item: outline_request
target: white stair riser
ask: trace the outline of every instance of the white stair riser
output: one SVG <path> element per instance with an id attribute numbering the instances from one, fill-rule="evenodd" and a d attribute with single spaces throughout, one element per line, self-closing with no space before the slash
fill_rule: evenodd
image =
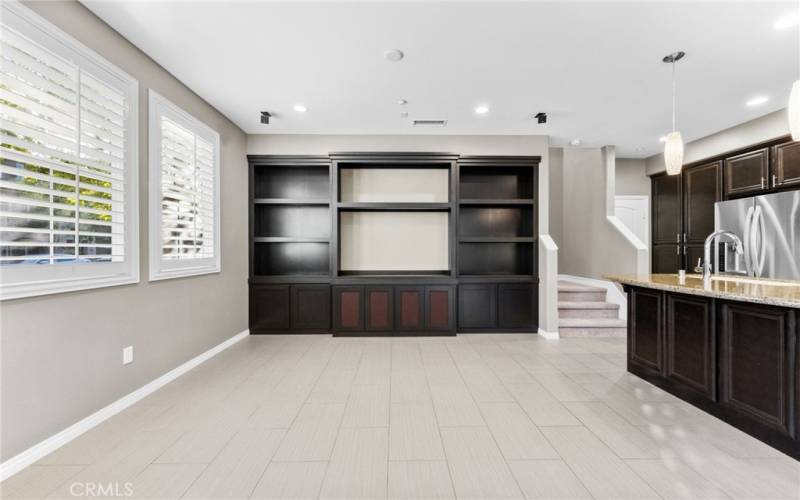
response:
<path id="1" fill-rule="evenodd" d="M 606 291 L 585 291 L 577 292 L 559 291 L 558 296 L 558 300 L 561 302 L 604 302 L 606 299 Z"/>
<path id="2" fill-rule="evenodd" d="M 559 309 L 559 318 L 618 318 L 618 309 L 613 308 L 603 309 L 596 308 L 578 309 L 570 308 L 572 309 Z"/>
<path id="3" fill-rule="evenodd" d="M 602 337 L 625 338 L 627 334 L 626 328 L 610 328 L 571 327 L 567 328 L 559 328 L 559 337 L 564 338 L 593 337 Z"/>

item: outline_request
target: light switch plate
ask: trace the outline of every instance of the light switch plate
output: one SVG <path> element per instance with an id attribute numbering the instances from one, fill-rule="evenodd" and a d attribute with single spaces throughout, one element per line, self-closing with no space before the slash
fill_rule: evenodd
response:
<path id="1" fill-rule="evenodd" d="M 128 364 L 133 362 L 133 346 L 128 346 L 123 349 L 123 365 Z"/>

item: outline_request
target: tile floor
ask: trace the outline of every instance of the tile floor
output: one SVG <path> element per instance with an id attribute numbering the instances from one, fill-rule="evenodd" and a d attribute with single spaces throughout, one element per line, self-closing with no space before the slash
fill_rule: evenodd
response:
<path id="1" fill-rule="evenodd" d="M 75 493 L 84 497 L 272 499 L 625 499 L 800 499 L 800 463 L 625 372 L 625 339 L 565 339 L 549 342 L 535 335 L 464 335 L 448 338 L 347 339 L 324 336 L 251 336 L 0 485 L 3 498 L 73 498 Z"/>

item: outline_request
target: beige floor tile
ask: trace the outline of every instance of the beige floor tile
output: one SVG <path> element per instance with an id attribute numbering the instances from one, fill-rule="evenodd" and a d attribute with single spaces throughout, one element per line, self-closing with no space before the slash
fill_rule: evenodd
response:
<path id="1" fill-rule="evenodd" d="M 388 430 L 384 428 L 362 428 L 358 429 L 342 429 L 339 434 L 327 470 L 320 494 L 320 499 L 330 500 L 381 499 L 387 497 L 388 465 Z"/>
<path id="2" fill-rule="evenodd" d="M 390 390 L 388 386 L 378 385 L 357 385 L 352 388 L 347 402 L 341 426 L 342 428 L 365 427 L 389 427 Z"/>
<path id="3" fill-rule="evenodd" d="M 506 387 L 490 368 L 484 365 L 474 365 L 459 366 L 459 370 L 468 389 L 476 402 L 507 402 L 515 400 L 508 391 Z"/>
<path id="4" fill-rule="evenodd" d="M 595 498 L 612 500 L 629 499 L 659 499 L 659 495 L 645 483 L 619 458 L 585 427 L 549 427 L 541 430 L 570 468 Z"/>
<path id="5" fill-rule="evenodd" d="M 421 367 L 415 370 L 407 369 L 400 370 L 393 367 L 391 378 L 391 389 L 390 393 L 391 403 L 431 402 L 431 397 L 427 379 Z"/>
<path id="6" fill-rule="evenodd" d="M 442 437 L 455 492 L 458 499 L 485 500 L 524 498 L 502 455 L 488 429 L 484 427 L 454 427 L 442 429 Z"/>
<path id="7" fill-rule="evenodd" d="M 505 459 L 512 460 L 557 459 L 559 456 L 543 435 L 517 403 L 480 403 L 480 409 L 486 423 Z"/>
<path id="8" fill-rule="evenodd" d="M 33 465 L 0 483 L 0 497 L 7 500 L 26 499 L 39 499 L 47 496 L 80 472 L 86 466 L 80 465 Z"/>
<path id="9" fill-rule="evenodd" d="M 130 482 L 131 498 L 140 499 L 164 500 L 181 498 L 206 467 L 206 464 L 151 464 Z"/>
<path id="10" fill-rule="evenodd" d="M 675 454 L 667 447 L 661 446 L 638 428 L 631 424 L 602 402 L 565 402 L 565 406 L 572 413 L 594 434 L 610 448 L 621 458 L 658 458 Z"/>
<path id="11" fill-rule="evenodd" d="M 723 500 L 731 498 L 723 492 L 723 491 L 694 471 L 676 459 L 669 458 L 657 460 L 626 460 L 627 465 L 632 469 L 660 495 L 665 499 L 672 500 Z"/>
<path id="12" fill-rule="evenodd" d="M 455 500 L 455 495 L 446 461 L 389 461 L 388 498 L 392 500 Z"/>
<path id="13" fill-rule="evenodd" d="M 251 494 L 264 472 L 285 434 L 284 430 L 264 429 L 244 429 L 237 434 L 211 463 L 204 470 L 186 493 L 184 498 L 191 499 L 204 499 L 209 498 L 218 499 L 247 498 Z"/>
<path id="14" fill-rule="evenodd" d="M 293 423 L 304 403 L 304 397 L 299 397 L 292 399 L 266 399 L 252 414 L 244 425 L 245 427 L 267 429 L 288 429 Z"/>
<path id="15" fill-rule="evenodd" d="M 276 462 L 272 461 L 268 467 L 253 492 L 251 498 L 262 500 L 314 500 L 318 498 L 327 467 L 328 462 Z"/>
<path id="16" fill-rule="evenodd" d="M 389 432 L 389 460 L 443 460 L 444 456 L 438 424 L 432 403 L 413 403 L 391 404 L 391 410 Z"/>
<path id="17" fill-rule="evenodd" d="M 472 397 L 463 382 L 454 384 L 440 385 L 431 385 L 430 389 L 438 423 L 441 427 L 464 426 L 481 426 L 485 425 L 481 414 Z"/>
<path id="18" fill-rule="evenodd" d="M 343 416 L 345 405 L 338 403 L 307 403 L 301 410 L 280 445 L 275 457 L 276 461 L 324 461 L 329 460 Z"/>
<path id="19" fill-rule="evenodd" d="M 508 389 L 513 395 L 517 402 L 529 416 L 537 426 L 572 426 L 581 425 L 579 421 L 568 411 L 566 407 L 553 396 L 542 386 L 538 383 L 531 384 L 508 384 Z"/>
<path id="20" fill-rule="evenodd" d="M 549 392 L 558 400 L 562 402 L 585 401 L 595 401 L 597 398 L 578 384 L 565 374 L 553 374 L 541 373 L 535 375 L 536 380 Z"/>
<path id="21" fill-rule="evenodd" d="M 562 460 L 536 460 L 534 461 L 509 461 L 509 466 L 527 500 L 576 500 L 593 498 L 580 481 Z"/>

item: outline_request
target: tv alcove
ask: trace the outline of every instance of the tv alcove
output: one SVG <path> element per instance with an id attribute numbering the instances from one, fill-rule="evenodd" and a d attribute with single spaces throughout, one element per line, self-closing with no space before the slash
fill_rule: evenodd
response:
<path id="1" fill-rule="evenodd" d="M 459 332 L 534 332 L 538 331 L 537 210 L 538 156 L 463 156 L 445 153 L 333 153 L 321 156 L 249 155 L 250 329 L 253 334 L 286 333 L 328 333 L 351 336 L 392 335 L 452 335 Z"/>

